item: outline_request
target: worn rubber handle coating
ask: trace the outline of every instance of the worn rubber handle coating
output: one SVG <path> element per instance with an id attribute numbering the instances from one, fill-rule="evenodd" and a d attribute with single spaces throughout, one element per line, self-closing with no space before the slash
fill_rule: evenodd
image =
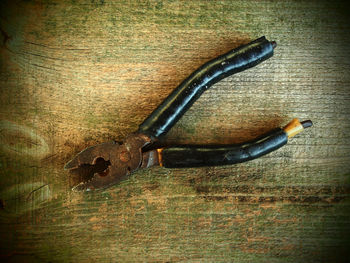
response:
<path id="1" fill-rule="evenodd" d="M 276 150 L 286 144 L 288 140 L 288 136 L 282 129 L 278 128 L 252 141 L 237 145 L 217 146 L 202 146 L 198 145 L 188 146 L 181 146 L 165 148 L 161 151 L 162 166 L 169 168 L 198 167 L 209 166 L 217 166 L 235 164 L 251 160 Z"/>
<path id="2" fill-rule="evenodd" d="M 273 56 L 273 45 L 264 36 L 245 45 L 239 47 L 208 62 L 199 68 L 180 84 L 152 113 L 139 127 L 138 132 L 148 135 L 154 139 L 165 135 L 201 95 L 208 88 L 225 77 L 252 67 Z"/>

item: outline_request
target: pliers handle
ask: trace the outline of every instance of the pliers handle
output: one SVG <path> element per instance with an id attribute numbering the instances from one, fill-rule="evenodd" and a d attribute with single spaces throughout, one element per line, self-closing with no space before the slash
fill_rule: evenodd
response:
<path id="1" fill-rule="evenodd" d="M 270 42 L 265 37 L 261 37 L 253 41 L 230 51 L 204 64 L 195 71 L 180 84 L 144 121 L 139 127 L 138 132 L 149 136 L 153 139 L 159 138 L 165 135 L 194 103 L 199 98 L 201 94 L 214 84 L 226 77 L 255 66 L 273 56 L 274 49 L 276 45 L 275 41 Z"/>
<path id="2" fill-rule="evenodd" d="M 205 166 L 217 166 L 230 165 L 244 162 L 258 158 L 278 149 L 287 144 L 289 138 L 291 138 L 305 129 L 312 126 L 312 122 L 309 120 L 301 122 L 295 118 L 283 128 L 276 128 L 252 140 L 240 144 L 226 145 L 181 145 L 159 148 L 153 150 L 145 151 L 143 154 L 143 158 L 142 167 L 146 168 L 157 165 L 168 168 L 202 167 Z"/>

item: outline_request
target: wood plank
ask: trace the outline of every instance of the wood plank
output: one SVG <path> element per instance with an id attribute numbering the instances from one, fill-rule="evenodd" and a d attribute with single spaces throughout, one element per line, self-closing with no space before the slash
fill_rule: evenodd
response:
<path id="1" fill-rule="evenodd" d="M 51 0 L 47 1 L 1 1 L 0 6 L 1 45 L 0 50 L 0 184 L 1 256 L 5 261 L 110 262 L 139 261 L 172 262 L 183 261 L 236 262 L 349 262 L 350 140 L 349 136 L 350 90 L 350 48 L 348 8 L 340 2 L 316 1 L 117 1 Z M 250 139 L 263 132 L 288 122 L 294 117 L 314 120 L 314 127 L 297 136 L 288 145 L 276 152 L 248 163 L 223 167 L 180 169 L 155 168 L 139 171 L 120 184 L 101 192 L 83 194 L 70 192 L 69 179 L 62 167 L 72 156 L 87 146 L 113 139 L 119 140 L 136 129 L 145 117 L 192 71 L 207 60 L 262 35 L 279 43 L 274 57 L 255 68 L 226 79 L 215 85 L 200 98 L 165 138 L 171 143 L 235 143 Z"/>

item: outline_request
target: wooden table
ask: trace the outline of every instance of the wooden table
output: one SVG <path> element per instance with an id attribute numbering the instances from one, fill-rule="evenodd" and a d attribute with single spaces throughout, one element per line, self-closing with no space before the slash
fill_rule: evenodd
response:
<path id="1" fill-rule="evenodd" d="M 348 8 L 335 1 L 161 1 L 51 0 L 47 1 L 2 1 L 0 5 L 1 14 L 0 107 L 0 171 L 1 259 L 12 262 L 123 262 L 127 261 L 168 262 L 345 262 L 349 260 L 350 234 L 349 218 L 350 214 L 350 128 L 350 48 Z M 222 167 L 179 169 L 154 168 L 137 172 L 125 181 L 104 191 L 92 193 L 73 193 L 69 186 L 69 177 L 63 169 L 63 164 L 85 147 L 113 139 L 119 140 L 136 129 L 148 114 L 191 72 L 209 59 L 262 35 L 279 43 L 274 57 L 255 68 L 226 79 L 215 85 L 200 98 L 165 138 L 172 143 L 235 143 L 244 141 L 277 126 L 282 126 L 295 117 L 314 120 L 314 127 L 297 136 L 285 147 L 260 159 L 237 165 Z"/>

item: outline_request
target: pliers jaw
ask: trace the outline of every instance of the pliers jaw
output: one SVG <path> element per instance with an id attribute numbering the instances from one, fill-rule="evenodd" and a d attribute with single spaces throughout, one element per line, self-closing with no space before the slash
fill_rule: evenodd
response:
<path id="1" fill-rule="evenodd" d="M 100 144 L 87 148 L 78 154 L 63 167 L 70 172 L 70 175 L 72 190 L 77 191 L 88 191 L 102 189 L 106 188 L 119 182 L 141 166 L 142 160 L 142 148 L 151 142 L 151 138 L 142 134 L 134 133 L 127 136 L 123 143 L 113 142 L 115 141 Z"/>

